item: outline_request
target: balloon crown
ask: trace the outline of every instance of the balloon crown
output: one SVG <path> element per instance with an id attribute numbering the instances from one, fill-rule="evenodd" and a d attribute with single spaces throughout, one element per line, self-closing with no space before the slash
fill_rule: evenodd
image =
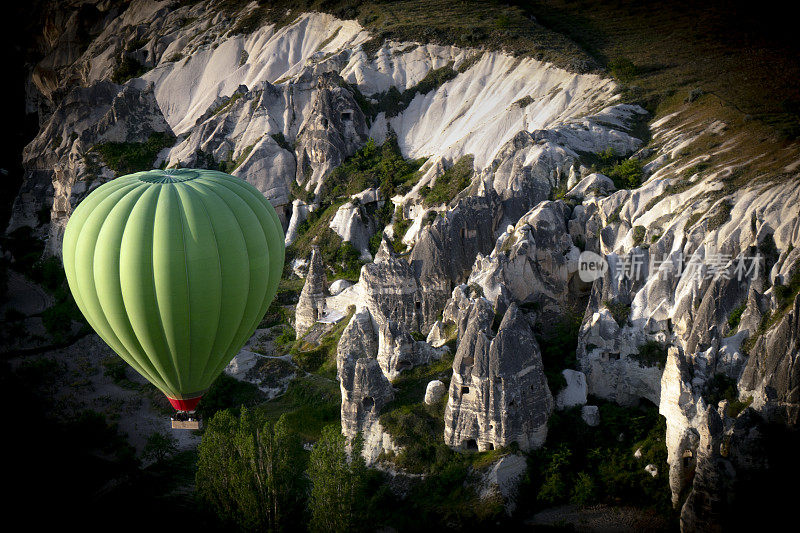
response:
<path id="1" fill-rule="evenodd" d="M 152 183 L 158 183 L 162 184 L 167 183 L 177 183 L 192 180 L 198 177 L 199 173 L 193 170 L 187 169 L 167 169 L 165 170 L 154 170 L 141 173 L 138 179 L 143 182 Z"/>

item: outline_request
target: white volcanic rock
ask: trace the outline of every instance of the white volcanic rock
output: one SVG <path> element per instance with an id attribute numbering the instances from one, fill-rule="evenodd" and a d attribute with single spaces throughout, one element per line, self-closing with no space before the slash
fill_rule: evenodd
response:
<path id="1" fill-rule="evenodd" d="M 341 237 L 343 241 L 350 242 L 361 254 L 361 260 L 368 261 L 372 259 L 369 249 L 369 241 L 376 230 L 373 219 L 367 212 L 368 204 L 376 204 L 378 200 L 378 189 L 368 189 L 354 196 L 353 199 L 339 207 L 330 223 L 329 227 Z"/>
<path id="2" fill-rule="evenodd" d="M 425 404 L 429 405 L 433 405 L 437 403 L 444 395 L 447 391 L 447 388 L 443 382 L 439 380 L 434 380 L 427 383 L 426 390 L 424 400 Z"/>
<path id="3" fill-rule="evenodd" d="M 378 415 L 382 407 L 394 398 L 394 394 L 391 384 L 383 374 L 377 359 L 378 341 L 369 311 L 361 310 L 354 314 L 342 334 L 337 349 L 337 376 L 339 380 L 342 398 L 341 411 L 342 433 L 350 439 L 361 433 L 365 441 L 363 455 L 369 464 L 374 462 L 381 452 L 398 451 L 378 421 Z"/>
<path id="4" fill-rule="evenodd" d="M 487 53 L 466 72 L 447 82 L 429 94 L 417 96 L 403 113 L 387 121 L 397 134 L 401 149 L 412 157 L 439 155 L 455 160 L 466 154 L 474 154 L 476 168 L 485 168 L 494 158 L 500 147 L 518 132 L 549 128 L 579 116 L 593 108 L 588 102 L 594 95 L 607 101 L 614 84 L 593 75 L 583 75 L 568 73 L 528 58 L 518 59 L 503 54 Z M 535 103 L 523 108 L 512 103 L 526 96 L 532 97 Z M 594 128 L 589 121 L 575 123 L 582 132 Z M 372 128 L 372 132 L 385 131 L 379 116 Z M 475 84 L 469 81 L 478 78 L 487 81 L 481 84 Z M 458 106 L 447 105 L 453 101 L 464 102 Z"/>
<path id="5" fill-rule="evenodd" d="M 325 269 L 319 249 L 313 246 L 307 276 L 296 307 L 295 320 L 295 327 L 297 338 L 302 337 L 325 313 L 327 279 Z"/>
<path id="6" fill-rule="evenodd" d="M 579 198 L 586 198 L 594 196 L 606 196 L 615 191 L 616 189 L 612 180 L 608 177 L 602 174 L 594 173 L 582 179 L 575 187 L 569 189 L 568 196 Z"/>
<path id="7" fill-rule="evenodd" d="M 326 72 L 317 76 L 313 85 L 313 93 L 310 111 L 300 126 L 295 143 L 295 154 L 297 162 L 296 182 L 304 188 L 317 194 L 321 192 L 324 178 L 367 141 L 366 117 L 356 101 L 353 90 L 343 85 L 340 77 L 335 72 Z"/>
<path id="8" fill-rule="evenodd" d="M 499 493 L 503 500 L 506 513 L 510 516 L 516 508 L 519 485 L 527 469 L 527 459 L 522 455 L 512 454 L 504 456 L 492 465 L 482 476 L 480 483 L 480 498 L 486 499 Z"/>
<path id="9" fill-rule="evenodd" d="M 379 344 L 377 359 L 384 374 L 389 380 L 394 380 L 401 372 L 441 357 L 442 351 L 434 349 L 427 342 L 415 340 L 403 324 L 388 320 L 380 325 L 378 334 Z"/>
<path id="10" fill-rule="evenodd" d="M 579 405 L 584 405 L 587 401 L 587 385 L 585 375 L 581 372 L 569 369 L 566 369 L 561 372 L 568 384 L 557 394 L 556 401 L 556 408 L 563 409 Z"/>
<path id="11" fill-rule="evenodd" d="M 199 116 L 203 114 L 219 96 L 229 96 L 240 85 L 251 87 L 263 81 L 274 82 L 295 76 L 306 66 L 306 62 L 325 40 L 335 35 L 323 50 L 342 50 L 369 38 L 354 21 L 340 21 L 329 15 L 318 13 L 308 13 L 300 16 L 294 23 L 275 31 L 272 26 L 266 26 L 247 36 L 239 35 L 224 39 L 215 46 L 200 47 L 185 60 L 176 62 L 164 62 L 143 77 L 156 83 L 156 96 L 173 130 L 179 134 L 192 129 Z M 247 61 L 240 65 L 243 51 L 247 54 Z"/>
<path id="12" fill-rule="evenodd" d="M 441 320 L 437 320 L 433 325 L 430 330 L 426 339 L 426 342 L 435 348 L 439 348 L 443 346 L 448 340 L 445 334 L 445 330 Z"/>
<path id="13" fill-rule="evenodd" d="M 307 205 L 302 200 L 296 199 L 291 203 L 291 215 L 285 235 L 285 245 L 287 246 L 293 243 L 297 236 L 299 226 L 307 218 L 309 213 L 315 209 L 315 205 Z"/>
<path id="14" fill-rule="evenodd" d="M 597 406 L 589 405 L 584 405 L 581 409 L 581 416 L 583 420 L 587 425 L 591 427 L 596 427 L 601 423 L 599 409 Z M 639 452 L 640 456 L 641 454 L 640 450 Z"/>
<path id="15" fill-rule="evenodd" d="M 339 279 L 331 283 L 329 287 L 329 293 L 333 296 L 339 295 L 343 291 L 353 285 L 353 283 L 349 281 L 343 279 Z"/>
<path id="16" fill-rule="evenodd" d="M 453 364 L 453 372 L 445 415 L 445 442 L 450 446 L 468 450 L 486 450 L 504 446 L 516 442 L 522 450 L 535 449 L 543 444 L 547 433 L 547 421 L 553 409 L 553 400 L 544 375 L 539 349 L 527 320 L 513 303 L 505 313 L 496 337 L 490 339 L 493 311 L 487 300 L 480 298 L 473 302 L 465 332 L 459 335 L 460 340 Z"/>
<path id="17" fill-rule="evenodd" d="M 573 243 L 566 226 L 570 216 L 570 209 L 563 201 L 553 202 L 541 202 L 522 217 L 516 224 L 512 232 L 505 232 L 498 238 L 493 251 L 486 257 L 478 256 L 467 283 L 480 285 L 485 297 L 502 309 L 511 301 L 536 303 L 544 312 L 559 315 L 565 307 L 571 294 L 571 281 L 577 271 L 580 251 Z"/>

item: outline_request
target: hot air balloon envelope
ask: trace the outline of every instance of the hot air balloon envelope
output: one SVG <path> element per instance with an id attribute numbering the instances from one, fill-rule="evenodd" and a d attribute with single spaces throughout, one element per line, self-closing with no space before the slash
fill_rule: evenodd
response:
<path id="1" fill-rule="evenodd" d="M 275 295 L 283 267 L 284 246 L 282 226 L 271 204 L 253 187 L 242 180 L 217 171 L 187 169 L 145 171 L 118 178 L 97 188 L 78 205 L 67 224 L 63 241 L 63 259 L 67 280 L 78 307 L 98 335 L 138 372 L 162 391 L 178 411 L 193 411 L 205 391 L 253 333 Z"/>

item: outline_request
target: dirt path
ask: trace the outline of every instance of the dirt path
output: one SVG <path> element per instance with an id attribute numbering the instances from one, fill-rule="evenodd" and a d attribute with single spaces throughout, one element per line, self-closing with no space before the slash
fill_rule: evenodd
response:
<path id="1" fill-rule="evenodd" d="M 676 527 L 671 528 L 665 518 L 648 509 L 625 506 L 595 505 L 590 507 L 580 508 L 574 505 L 567 505 L 544 510 L 538 513 L 525 522 L 529 526 L 572 526 L 577 532 L 598 532 L 607 533 L 648 531 L 649 532 L 659 532 L 676 531 Z"/>
<path id="2" fill-rule="evenodd" d="M 46 351 L 35 355 L 21 356 L 10 360 L 12 366 L 43 359 L 55 360 L 61 367 L 52 405 L 56 405 L 67 414 L 89 409 L 104 414 L 108 420 L 117 423 L 120 431 L 127 434 L 129 442 L 140 454 L 150 434 L 159 432 L 173 436 L 180 450 L 195 448 L 201 439 L 191 431 L 172 430 L 169 416 L 154 409 L 150 397 L 136 386 L 146 384 L 145 380 L 127 365 L 126 377 L 135 386 L 127 388 L 116 383 L 104 371 L 104 359 L 119 357 L 93 332 L 67 347 Z"/>
<path id="3" fill-rule="evenodd" d="M 38 285 L 30 281 L 21 274 L 9 269 L 8 276 L 8 280 L 7 301 L 0 306 L 0 316 L 4 316 L 6 311 L 10 309 L 16 310 L 26 316 L 39 314 L 54 304 L 54 298 Z"/>

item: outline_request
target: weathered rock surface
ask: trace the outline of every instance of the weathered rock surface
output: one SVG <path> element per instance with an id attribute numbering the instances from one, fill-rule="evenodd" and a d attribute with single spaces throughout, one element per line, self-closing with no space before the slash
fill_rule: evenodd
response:
<path id="1" fill-rule="evenodd" d="M 329 287 L 329 292 L 332 296 L 336 296 L 346 289 L 352 286 L 352 282 L 343 279 L 339 279 L 331 283 Z"/>
<path id="2" fill-rule="evenodd" d="M 447 427 L 454 447 L 473 440 L 481 449 L 526 437 L 531 448 L 544 439 L 540 429 L 552 402 L 544 384 L 525 413 L 501 414 L 503 395 L 529 402 L 521 390 L 539 371 L 506 374 L 502 355 L 511 347 L 535 362 L 534 346 L 516 346 L 503 331 L 527 335 L 519 317 L 493 335 L 491 315 L 528 302 L 542 307 L 530 317 L 537 327 L 565 313 L 564 304 L 585 297 L 585 287 L 576 282 L 574 258 L 579 249 L 595 252 L 608 260 L 609 271 L 591 286 L 576 353 L 590 393 L 628 406 L 644 400 L 656 403 L 666 419 L 670 485 L 676 505 L 688 494 L 681 516 L 684 530 L 714 529 L 715 524 L 745 524 L 732 495 L 764 482 L 756 473 L 795 451 L 763 456 L 777 426 L 792 434 L 800 416 L 798 357 L 800 303 L 791 281 L 800 263 L 800 189 L 795 161 L 742 182 L 739 174 L 752 166 L 721 166 L 715 162 L 738 148 L 737 142 L 712 142 L 728 126 L 715 118 L 668 116 L 653 123 L 648 147 L 630 134 L 645 114 L 638 106 L 615 104 L 617 88 L 611 79 L 567 72 L 529 58 L 449 46 L 387 42 L 373 55 L 360 48 L 371 37 L 357 22 L 309 12 L 280 28 L 268 25 L 242 36 L 229 32 L 235 16 L 198 3 L 132 2 L 124 5 L 92 3 L 49 12 L 42 40 L 44 59 L 32 68 L 26 105 L 39 113 L 41 131 L 24 151 L 25 181 L 15 201 L 9 230 L 30 226 L 35 236 L 48 238 L 46 254 L 58 253 L 63 228 L 73 208 L 95 187 L 115 176 L 93 149 L 100 142 L 144 142 L 155 132 L 177 137 L 151 164 L 218 167 L 252 183 L 273 203 L 287 228 L 288 244 L 315 205 L 308 191 L 321 192 L 328 173 L 371 136 L 380 144 L 392 132 L 405 157 L 427 157 L 418 182 L 396 201 L 411 224 L 403 239 L 411 254 L 399 258 L 384 239 L 374 262 L 364 267 L 359 285 L 344 292 L 358 308 L 339 347 L 343 431 L 350 437 L 363 432 L 371 460 L 394 446 L 376 419 L 380 409 L 392 396 L 388 377 L 433 357 L 417 333 L 427 334 L 430 346 L 440 346 L 451 323 L 459 333 L 455 380 L 466 381 L 483 403 L 455 398 L 451 382 Z M 388 91 L 413 89 L 432 69 L 455 68 L 452 79 L 415 97 L 407 107 L 391 117 L 359 108 L 355 88 L 368 99 Z M 643 161 L 643 183 L 636 189 L 615 191 L 606 177 L 587 170 L 584 156 L 608 150 Z M 447 205 L 424 206 L 420 195 L 456 161 L 470 154 L 473 164 L 472 182 Z M 364 197 L 337 213 L 334 231 L 364 252 L 364 240 L 379 227 L 362 210 Z M 310 273 L 298 319 L 302 329 L 324 310 L 324 271 Z M 708 402 L 708 386 L 719 380 L 736 383 L 739 401 L 751 405 L 734 418 Z M 765 261 L 757 279 L 704 275 L 758 253 Z M 137 61 L 147 72 L 120 85 L 108 81 L 123 59 Z M 613 277 L 610 271 L 634 265 L 642 275 Z M 554 189 L 566 192 L 570 203 L 549 201 Z M 297 200 L 291 191 L 298 182 L 306 189 Z M 698 277 L 687 267 L 705 262 Z M 538 367 L 515 358 L 521 368 Z M 657 273 L 659 263 L 674 267 Z M 684 156 L 700 146 L 701 155 Z M 499 372 L 500 384 L 488 382 Z"/>
<path id="3" fill-rule="evenodd" d="M 369 138 L 364 113 L 354 99 L 353 91 L 345 86 L 344 81 L 338 74 L 330 72 L 320 74 L 316 81 L 310 113 L 300 127 L 297 137 L 295 152 L 297 163 L 297 172 L 296 181 L 306 189 L 319 192 L 325 176 L 359 148 Z"/>
<path id="4" fill-rule="evenodd" d="M 587 398 L 587 389 L 586 378 L 583 373 L 569 369 L 566 369 L 561 372 L 566 381 L 566 387 L 559 391 L 556 398 L 556 408 L 563 409 L 586 404 Z"/>
<path id="5" fill-rule="evenodd" d="M 562 201 L 552 202 L 544 201 L 522 216 L 511 231 L 507 230 L 498 239 L 490 255 L 486 257 L 478 255 L 468 282 L 479 285 L 488 299 L 502 311 L 512 301 L 534 304 L 540 309 L 545 319 L 556 319 L 562 315 L 569 304 L 570 297 L 575 298 L 583 287 L 578 284 L 577 276 L 579 249 L 574 245 L 567 226 L 571 213 L 570 207 Z"/>
<path id="6" fill-rule="evenodd" d="M 296 307 L 295 320 L 295 330 L 298 338 L 302 337 L 324 314 L 325 310 L 327 278 L 325 269 L 319 249 L 315 246 L 312 250 L 307 276 Z"/>
<path id="7" fill-rule="evenodd" d="M 482 475 L 480 485 L 480 496 L 483 500 L 498 494 L 503 500 L 506 513 L 511 516 L 517 506 L 517 498 L 520 484 L 527 470 L 527 459 L 522 455 L 513 454 L 504 456 L 495 463 Z"/>
<path id="8" fill-rule="evenodd" d="M 384 375 L 390 380 L 394 380 L 401 372 L 426 363 L 441 356 L 441 352 L 431 347 L 427 342 L 415 340 L 408 330 L 400 323 L 395 322 L 390 319 L 381 323 L 378 336 L 379 346 L 377 358 Z"/>
<path id="9" fill-rule="evenodd" d="M 615 191 L 616 189 L 612 180 L 603 174 L 593 173 L 579 181 L 576 186 L 569 189 L 568 196 L 581 199 L 598 196 L 606 196 Z"/>
<path id="10" fill-rule="evenodd" d="M 599 425 L 601 421 L 600 417 L 599 408 L 593 405 L 584 405 L 581 409 L 581 415 L 582 419 L 587 425 L 591 427 L 595 427 Z"/>
<path id="11" fill-rule="evenodd" d="M 448 445 L 462 449 L 486 450 L 508 445 L 515 441 L 524 451 L 542 446 L 547 434 L 547 420 L 553 409 L 553 400 L 544 375 L 539 349 L 527 319 L 514 303 L 504 315 L 496 336 L 492 338 L 491 326 L 494 313 L 487 300 L 480 298 L 474 302 L 466 330 L 460 340 L 453 365 L 453 373 L 445 415 L 445 441 Z"/>
<path id="12" fill-rule="evenodd" d="M 330 224 L 330 228 L 340 236 L 343 241 L 351 243 L 360 252 L 362 260 L 368 261 L 372 259 L 369 249 L 369 240 L 376 231 L 374 219 L 368 214 L 370 210 L 374 211 L 380 204 L 377 189 L 368 189 L 354 196 L 350 201 L 340 206 Z"/>
<path id="13" fill-rule="evenodd" d="M 374 462 L 382 452 L 396 449 L 390 438 L 383 430 L 378 419 L 381 408 L 394 398 L 394 394 L 391 384 L 384 375 L 377 360 L 378 340 L 369 312 L 364 309 L 355 313 L 344 330 L 337 348 L 337 372 L 342 396 L 341 413 L 343 434 L 351 439 L 360 433 L 365 437 L 363 455 L 369 463 Z"/>
<path id="14" fill-rule="evenodd" d="M 427 383 L 424 401 L 426 405 L 435 405 L 447 392 L 447 388 L 443 382 L 439 380 L 434 380 Z"/>

